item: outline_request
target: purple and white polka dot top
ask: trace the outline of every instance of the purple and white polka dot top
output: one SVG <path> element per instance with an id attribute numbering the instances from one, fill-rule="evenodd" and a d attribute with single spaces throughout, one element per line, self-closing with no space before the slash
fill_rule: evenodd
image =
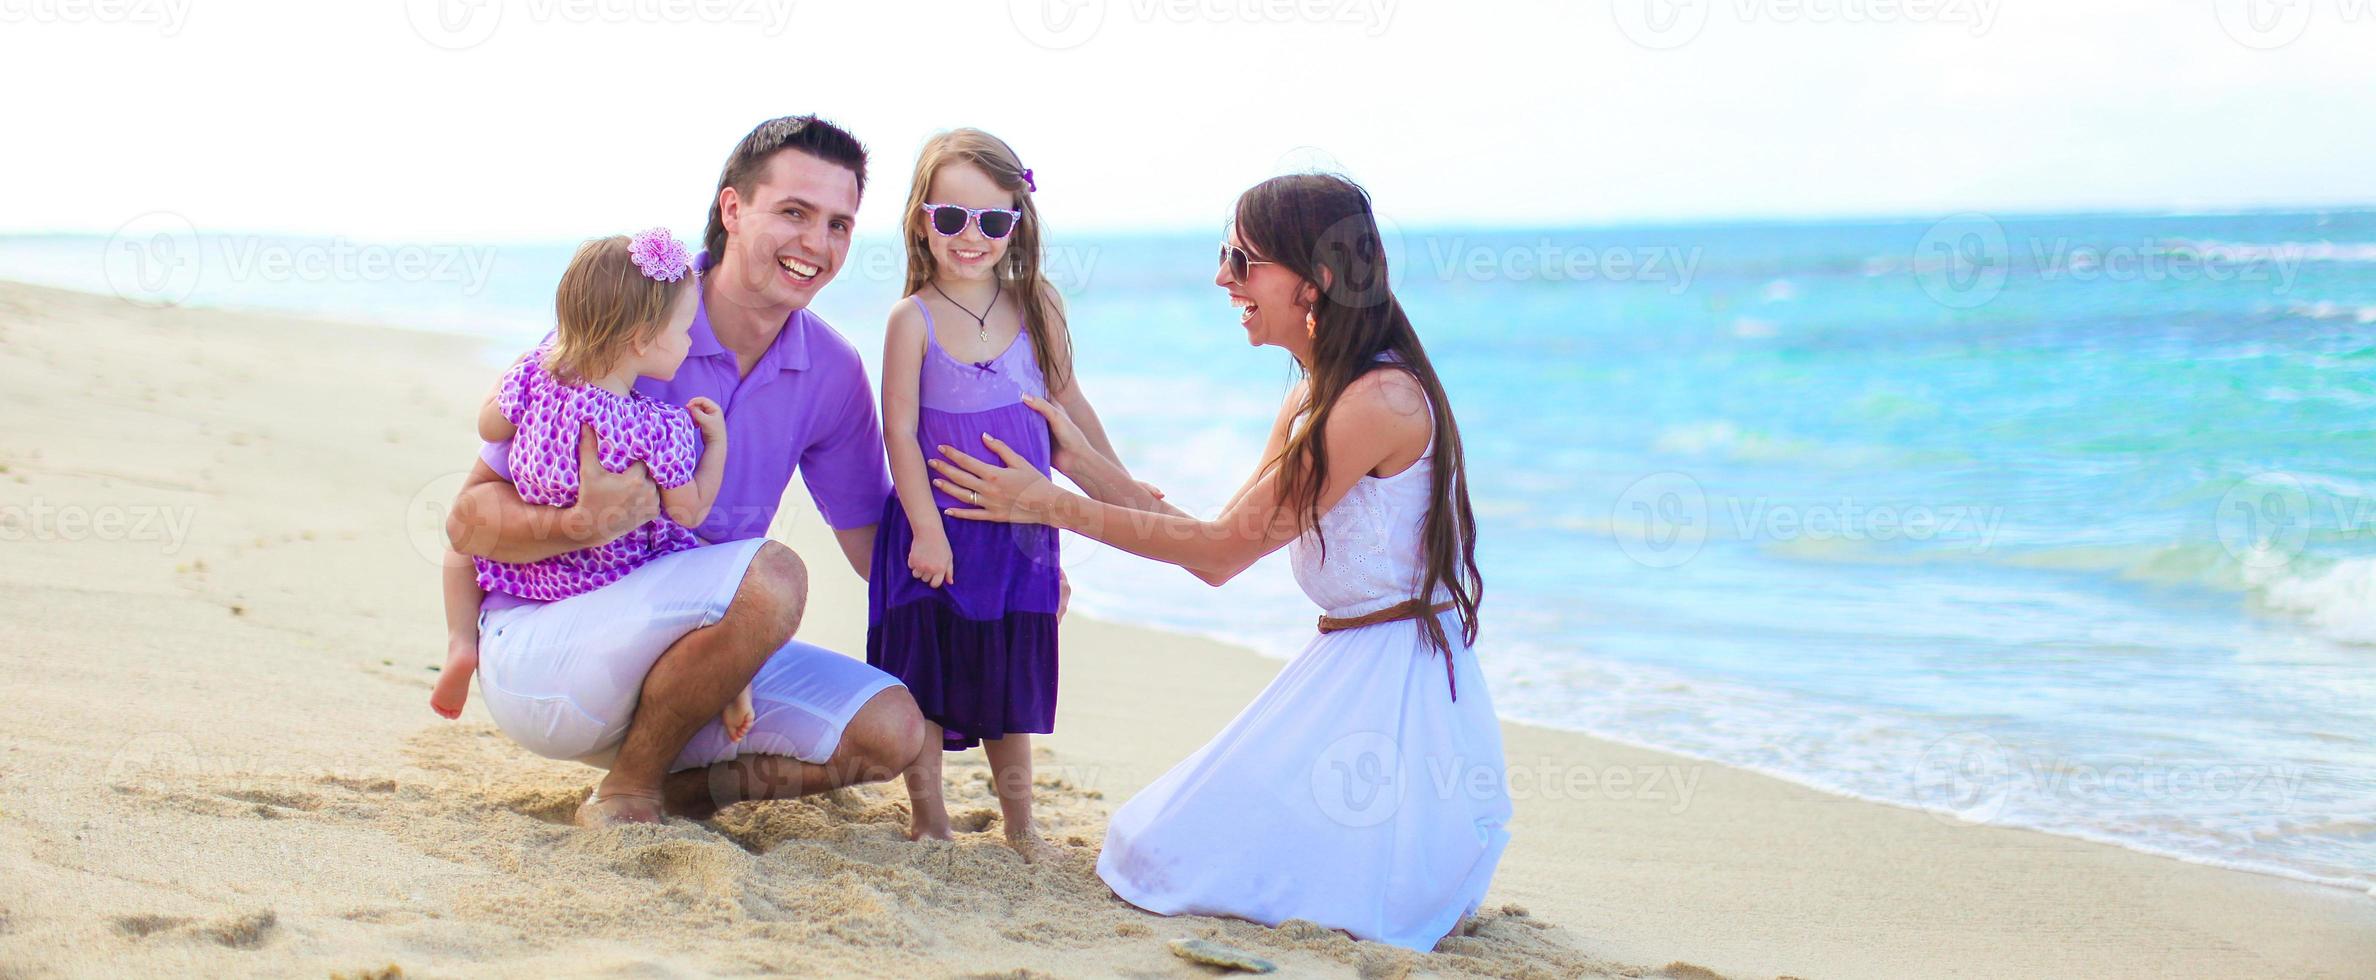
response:
<path id="1" fill-rule="evenodd" d="M 590 384 L 567 384 L 542 368 L 550 345 L 542 345 L 519 360 L 506 374 L 497 392 L 497 409 L 519 429 L 507 456 L 513 483 L 523 501 L 565 509 L 575 503 L 580 489 L 578 454 L 581 426 L 591 426 L 596 436 L 598 464 L 611 473 L 621 473 L 640 460 L 661 488 L 676 488 L 692 480 L 702 449 L 697 427 L 684 409 L 637 392 L 621 395 Z M 531 600 L 552 601 L 586 593 L 610 584 L 655 557 L 699 547 L 703 543 L 690 530 L 663 516 L 604 544 L 521 565 L 475 558 L 478 582 L 485 589 Z"/>

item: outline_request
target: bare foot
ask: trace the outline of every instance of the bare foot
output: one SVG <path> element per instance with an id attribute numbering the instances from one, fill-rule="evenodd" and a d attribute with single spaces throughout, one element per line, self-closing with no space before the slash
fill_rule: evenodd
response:
<path id="1" fill-rule="evenodd" d="M 911 807 L 914 811 L 907 834 L 908 840 L 915 841 L 929 839 L 947 841 L 953 838 L 945 806 L 938 800 L 919 802 L 911 800 Z"/>
<path id="2" fill-rule="evenodd" d="M 1019 829 L 1010 829 L 1006 836 L 1009 846 L 1016 850 L 1027 863 L 1038 864 L 1061 857 L 1062 851 L 1039 834 L 1035 828 L 1026 826 Z"/>
<path id="3" fill-rule="evenodd" d="M 478 664 L 478 650 L 474 637 L 467 641 L 459 638 L 449 641 L 449 656 L 434 685 L 430 701 L 433 711 L 449 720 L 457 719 L 467 701 L 470 683 Z"/>
<path id="4" fill-rule="evenodd" d="M 721 722 L 730 741 L 739 742 L 749 733 L 755 719 L 751 688 L 746 686 L 722 712 Z"/>
<path id="5" fill-rule="evenodd" d="M 662 801 L 658 796 L 623 792 L 607 796 L 592 794 L 576 811 L 574 821 L 578 827 L 592 829 L 636 823 L 658 823 L 662 821 Z"/>

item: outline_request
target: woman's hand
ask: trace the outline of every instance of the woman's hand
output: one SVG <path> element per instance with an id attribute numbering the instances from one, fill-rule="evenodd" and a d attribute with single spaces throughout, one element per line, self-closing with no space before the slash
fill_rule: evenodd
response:
<path id="1" fill-rule="evenodd" d="M 1048 523 L 1051 510 L 1065 493 L 1004 443 L 985 433 L 981 441 L 1004 462 L 1004 466 L 979 459 L 946 445 L 936 447 L 947 460 L 935 459 L 926 460 L 939 477 L 933 480 L 933 485 L 955 498 L 974 505 L 970 508 L 946 508 L 947 515 L 970 520 L 1016 523 Z"/>
<path id="2" fill-rule="evenodd" d="M 1096 454 L 1087 437 L 1062 406 L 1042 398 L 1026 394 L 1022 396 L 1023 402 L 1043 416 L 1049 425 L 1052 439 L 1051 466 L 1059 471 L 1071 474 L 1084 454 Z"/>

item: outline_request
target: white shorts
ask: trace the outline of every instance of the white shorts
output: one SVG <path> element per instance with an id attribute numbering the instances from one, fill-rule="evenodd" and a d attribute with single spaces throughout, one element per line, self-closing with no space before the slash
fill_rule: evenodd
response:
<path id="1" fill-rule="evenodd" d="M 489 714 L 509 737 L 538 755 L 608 768 L 632 720 L 645 676 L 664 651 L 689 631 L 715 624 L 724 616 L 763 539 L 748 539 L 668 555 L 651 561 L 609 586 L 564 600 L 492 610 L 481 614 L 478 685 Z M 743 753 L 786 756 L 821 765 L 832 756 L 849 721 L 870 698 L 900 682 L 860 660 L 791 640 L 762 666 L 752 681 L 755 721 L 742 743 L 730 742 L 716 718 L 700 729 L 671 766 L 671 772 L 728 761 Z"/>

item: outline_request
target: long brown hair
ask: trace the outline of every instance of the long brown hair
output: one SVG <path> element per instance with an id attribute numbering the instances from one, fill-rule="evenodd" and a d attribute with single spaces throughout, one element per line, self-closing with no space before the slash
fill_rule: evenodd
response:
<path id="1" fill-rule="evenodd" d="M 1051 343 L 1051 322 L 1062 322 L 1063 310 L 1042 271 L 1042 229 L 1023 164 L 1005 141 L 978 129 L 961 128 L 935 135 L 924 144 L 917 162 L 903 224 L 907 262 L 903 297 L 921 292 L 937 271 L 927 240 L 926 218 L 921 210 L 935 175 L 949 163 L 970 163 L 989 175 L 999 187 L 1012 193 L 1021 217 L 1007 242 L 1007 249 L 995 273 L 1000 289 L 1013 288 L 1020 294 L 1025 328 L 1033 340 L 1037 361 L 1050 393 L 1063 389 L 1070 372 L 1071 350 Z"/>
<path id="2" fill-rule="evenodd" d="M 1404 370 L 1418 382 L 1434 414 L 1434 439 L 1429 508 L 1422 527 L 1422 576 L 1416 598 L 1432 602 L 1440 587 L 1451 594 L 1465 644 L 1475 644 L 1483 585 L 1474 557 L 1475 521 L 1466 485 L 1462 441 L 1445 391 L 1409 319 L 1389 287 L 1386 255 L 1367 191 L 1346 177 L 1330 174 L 1303 174 L 1272 178 L 1244 192 L 1236 203 L 1235 222 L 1241 240 L 1257 255 L 1297 275 L 1315 289 L 1313 343 L 1305 401 L 1279 457 L 1265 464 L 1276 469 L 1283 501 L 1302 526 L 1319 534 L 1319 502 L 1329 476 L 1324 430 L 1340 396 L 1354 382 L 1378 366 Z M 1439 618 L 1425 615 L 1417 623 L 1431 646 L 1449 656 L 1450 644 Z"/>

